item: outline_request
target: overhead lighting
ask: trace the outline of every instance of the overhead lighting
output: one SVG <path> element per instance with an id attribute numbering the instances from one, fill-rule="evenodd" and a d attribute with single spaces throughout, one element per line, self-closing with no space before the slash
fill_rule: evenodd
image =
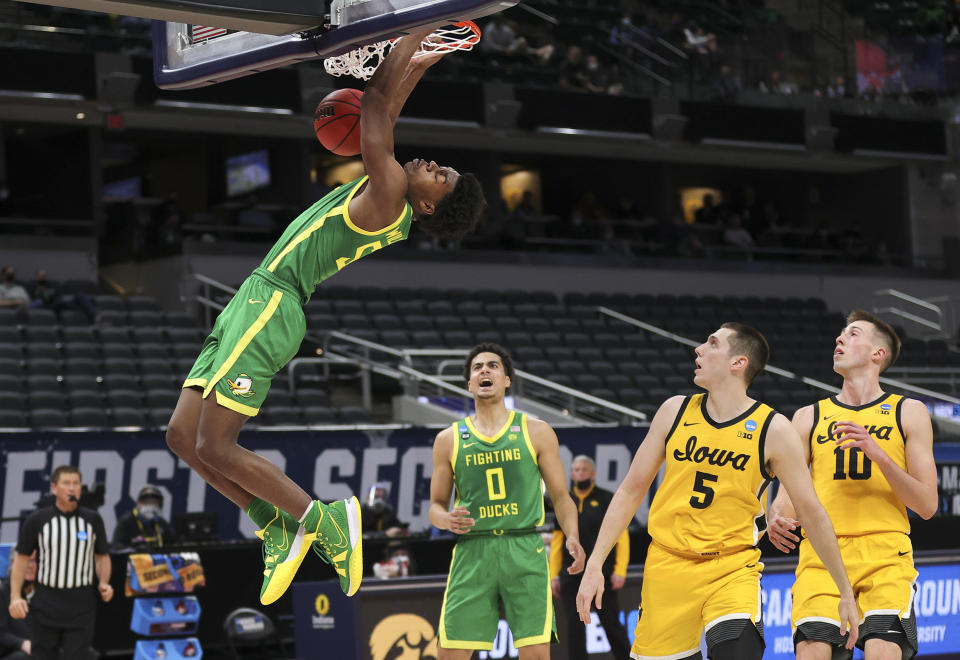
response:
<path id="1" fill-rule="evenodd" d="M 84 112 L 78 112 L 76 115 L 76 119 L 81 120 L 85 119 L 87 117 L 86 116 Z"/>

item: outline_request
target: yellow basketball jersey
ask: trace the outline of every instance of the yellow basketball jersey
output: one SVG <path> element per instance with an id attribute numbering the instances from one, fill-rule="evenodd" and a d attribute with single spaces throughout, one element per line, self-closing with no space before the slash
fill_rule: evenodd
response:
<path id="1" fill-rule="evenodd" d="M 655 495 L 649 514 L 649 533 L 656 543 L 679 554 L 702 556 L 724 555 L 757 544 L 765 528 L 763 493 L 771 478 L 765 469 L 764 448 L 765 436 L 775 413 L 768 405 L 757 402 L 737 418 L 720 424 L 711 419 L 706 409 L 707 394 L 696 394 L 685 399 L 666 440 L 665 476 Z"/>
<path id="2" fill-rule="evenodd" d="M 860 406 L 851 406 L 841 403 L 834 397 L 817 401 L 813 410 L 815 421 L 809 438 L 811 453 L 811 472 L 818 497 L 828 512 L 838 536 L 852 536 L 878 532 L 898 532 L 909 533 L 910 528 L 905 506 L 895 494 L 881 471 L 857 448 L 842 450 L 834 442 L 840 436 L 835 426 L 842 421 L 851 421 L 864 426 L 895 464 L 906 470 L 905 441 L 901 423 L 902 395 L 885 394 L 873 402 Z"/>

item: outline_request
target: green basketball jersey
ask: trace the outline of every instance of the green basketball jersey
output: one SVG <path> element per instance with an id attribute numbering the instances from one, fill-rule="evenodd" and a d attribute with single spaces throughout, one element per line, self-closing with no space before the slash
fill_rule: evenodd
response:
<path id="1" fill-rule="evenodd" d="M 476 522 L 467 535 L 481 534 L 509 530 L 533 529 L 544 522 L 544 504 L 540 473 L 535 452 L 529 434 L 526 415 L 511 411 L 505 424 L 494 437 L 489 437 L 476 430 L 469 417 L 453 424 L 455 436 L 451 462 L 456 490 L 456 506 L 464 505 Z"/>
<path id="2" fill-rule="evenodd" d="M 376 232 L 369 232 L 354 225 L 349 216 L 349 203 L 369 177 L 364 176 L 332 191 L 303 212 L 290 224 L 262 262 L 261 266 L 296 288 L 304 301 L 309 299 L 317 285 L 351 263 L 379 249 L 408 237 L 412 218 L 412 208 L 406 201 L 401 215 L 390 225 Z"/>

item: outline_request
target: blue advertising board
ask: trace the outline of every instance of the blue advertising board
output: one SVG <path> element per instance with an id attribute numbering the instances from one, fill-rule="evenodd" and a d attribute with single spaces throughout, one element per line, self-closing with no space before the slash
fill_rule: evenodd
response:
<path id="1" fill-rule="evenodd" d="M 206 511 L 218 513 L 220 534 L 223 539 L 253 538 L 254 526 L 247 516 L 213 489 L 167 448 L 162 431 L 68 433 L 60 432 L 0 433 L 0 492 L 2 496 L 0 543 L 15 543 L 21 513 L 33 510 L 38 499 L 49 492 L 49 477 L 55 467 L 66 464 L 80 468 L 84 485 L 104 484 L 105 504 L 98 509 L 110 537 L 118 518 L 133 508 L 138 491 L 146 482 L 156 485 L 164 495 L 162 514 L 169 521 L 176 513 Z M 391 484 L 389 498 L 399 517 L 415 531 L 428 529 L 429 484 L 432 473 L 432 445 L 437 429 L 418 428 L 393 430 L 267 431 L 243 431 L 239 443 L 271 460 L 314 497 L 328 501 L 364 494 L 377 481 Z M 559 429 L 561 461 L 568 467 L 573 456 L 582 453 L 595 458 L 598 470 L 597 484 L 614 489 L 624 477 L 646 430 L 634 428 L 577 429 Z"/>

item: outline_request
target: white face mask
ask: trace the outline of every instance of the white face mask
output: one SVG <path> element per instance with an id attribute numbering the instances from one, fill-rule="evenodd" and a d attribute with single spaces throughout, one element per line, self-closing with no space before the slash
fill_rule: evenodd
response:
<path id="1" fill-rule="evenodd" d="M 159 507 L 155 505 L 151 505 L 143 505 L 138 507 L 139 517 L 145 520 L 153 520 L 157 518 L 159 514 Z"/>

